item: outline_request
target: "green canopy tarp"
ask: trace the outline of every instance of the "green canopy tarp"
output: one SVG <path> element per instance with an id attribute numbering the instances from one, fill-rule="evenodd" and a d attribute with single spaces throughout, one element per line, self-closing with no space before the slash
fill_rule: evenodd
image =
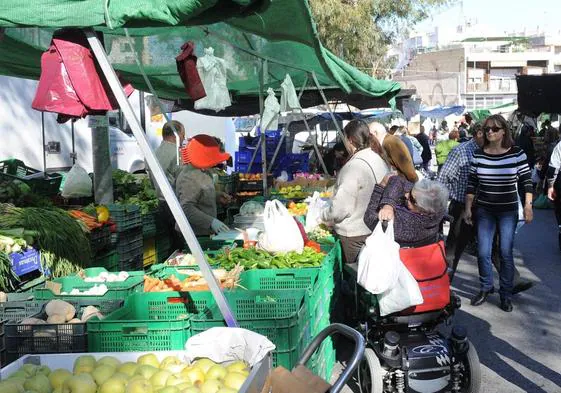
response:
<path id="1" fill-rule="evenodd" d="M 473 110 L 469 112 L 472 116 L 475 121 L 481 121 L 491 115 L 496 114 L 507 113 L 512 112 L 518 108 L 518 105 L 513 102 L 511 103 L 502 104 L 492 107 Z"/>
<path id="2" fill-rule="evenodd" d="M 318 38 L 307 1 L 303 0 L 197 0 L 36 0 L 22 4 L 20 0 L 3 0 L 0 5 L 0 27 L 5 27 L 4 35 L 0 42 L 0 74 L 36 79 L 40 76 L 40 55 L 48 46 L 54 29 L 64 27 L 92 27 L 103 32 L 106 49 L 114 68 L 137 88 L 144 91 L 148 89 L 135 62 L 130 40 L 125 36 L 124 27 L 128 28 L 133 44 L 158 95 L 170 99 L 187 98 L 176 69 L 175 57 L 184 41 L 195 41 L 197 55 L 202 55 L 203 48 L 213 46 L 216 56 L 224 58 L 228 66 L 228 86 L 235 102 L 237 96 L 257 96 L 259 92 L 259 59 L 266 59 L 265 88 L 272 87 L 278 90 L 286 74 L 290 75 L 296 87 L 303 86 L 309 73 L 314 72 L 322 86 L 336 87 L 347 93 L 355 93 L 392 100 L 399 91 L 399 84 L 392 81 L 376 80 L 344 62 L 322 46 Z"/>

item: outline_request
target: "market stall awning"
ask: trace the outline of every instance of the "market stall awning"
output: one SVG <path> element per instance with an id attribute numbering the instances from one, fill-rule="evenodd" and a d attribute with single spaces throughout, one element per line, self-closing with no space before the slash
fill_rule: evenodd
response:
<path id="1" fill-rule="evenodd" d="M 469 111 L 475 121 L 481 121 L 487 117 L 494 114 L 498 114 L 509 113 L 515 111 L 518 107 L 517 103 L 511 102 L 513 103 L 508 103 L 495 106 L 487 108 L 473 110 Z"/>
<path id="2" fill-rule="evenodd" d="M 450 115 L 460 115 L 464 112 L 465 106 L 436 106 L 434 107 L 424 107 L 419 110 L 419 114 L 424 117 L 441 119 L 446 117 Z"/>
<path id="3" fill-rule="evenodd" d="M 114 0 L 109 2 L 96 0 L 38 0 L 22 6 L 20 0 L 4 0 L 0 6 L 0 27 L 6 27 L 0 43 L 0 74 L 36 79 L 40 76 L 40 55 L 49 44 L 55 27 L 93 27 L 104 33 L 105 46 L 113 66 L 139 90 L 149 91 L 134 58 L 137 53 L 158 95 L 170 99 L 183 99 L 185 108 L 189 106 L 189 101 L 176 70 L 175 58 L 184 42 L 191 40 L 196 43 L 196 55 L 202 55 L 203 48 L 213 46 L 216 56 L 223 58 L 228 66 L 228 86 L 235 104 L 244 102 L 244 97 L 258 95 L 260 88 L 258 74 L 261 59 L 266 61 L 265 86 L 279 89 L 286 74 L 290 75 L 296 87 L 301 87 L 313 71 L 321 85 L 333 87 L 345 94 L 356 94 L 369 97 L 379 97 L 391 102 L 401 88 L 397 82 L 374 79 L 351 66 L 323 47 L 319 41 L 307 1 L 297 0 L 272 1 L 244 0 L 231 1 L 211 0 L 160 1 Z M 125 27 L 129 29 L 130 39 L 125 35 Z"/>

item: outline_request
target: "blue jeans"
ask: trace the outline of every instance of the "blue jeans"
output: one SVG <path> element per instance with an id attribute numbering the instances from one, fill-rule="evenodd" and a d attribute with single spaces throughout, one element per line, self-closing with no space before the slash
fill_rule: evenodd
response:
<path id="1" fill-rule="evenodd" d="M 492 254 L 493 238 L 497 229 L 499 230 L 500 248 L 500 258 L 501 266 L 499 274 L 500 280 L 500 297 L 510 299 L 512 296 L 514 273 L 513 242 L 518 218 L 518 211 L 498 212 L 479 207 L 476 210 L 478 245 L 478 260 L 481 291 L 489 291 L 493 286 L 493 266 L 491 258 Z"/>

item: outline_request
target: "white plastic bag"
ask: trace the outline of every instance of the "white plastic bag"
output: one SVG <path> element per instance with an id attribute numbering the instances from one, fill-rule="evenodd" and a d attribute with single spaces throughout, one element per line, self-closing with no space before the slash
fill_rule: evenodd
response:
<path id="1" fill-rule="evenodd" d="M 291 251 L 302 252 L 304 248 L 304 241 L 297 224 L 284 205 L 277 199 L 272 201 L 267 201 L 264 210 L 264 225 L 265 231 L 261 236 L 259 242 L 260 247 L 270 252 L 289 252 Z"/>
<path id="2" fill-rule="evenodd" d="M 278 130 L 278 122 L 280 107 L 280 105 L 276 97 L 273 89 L 269 88 L 267 91 L 268 95 L 264 103 L 264 107 L 263 116 L 261 122 L 261 127 L 265 130 Z"/>
<path id="3" fill-rule="evenodd" d="M 231 106 L 231 102 L 229 92 L 227 86 L 226 68 L 224 60 L 214 56 L 214 49 L 211 47 L 204 49 L 204 56 L 198 58 L 196 66 L 207 96 L 195 101 L 194 106 L 196 110 L 205 109 L 211 109 L 217 112 Z"/>
<path id="4" fill-rule="evenodd" d="M 316 191 L 311 198 L 311 200 L 308 206 L 308 210 L 306 216 L 306 221 L 305 230 L 307 233 L 311 232 L 319 226 L 321 222 L 321 211 L 329 204 L 320 198 L 320 193 Z"/>
<path id="5" fill-rule="evenodd" d="M 422 304 L 424 300 L 417 282 L 410 272 L 400 260 L 399 267 L 399 276 L 396 285 L 390 289 L 377 296 L 380 309 L 380 315 L 383 316 L 404 310 L 412 306 Z"/>
<path id="6" fill-rule="evenodd" d="M 286 74 L 285 78 L 281 85 L 281 94 L 280 111 L 285 112 L 290 111 L 296 109 L 301 109 L 301 107 L 293 83 L 289 74 Z"/>
<path id="7" fill-rule="evenodd" d="M 76 164 L 75 164 L 68 173 L 62 190 L 61 195 L 65 198 L 69 198 L 88 197 L 92 196 L 92 181 L 85 169 Z"/>
<path id="8" fill-rule="evenodd" d="M 390 221 L 385 232 L 382 227 L 382 223 L 380 220 L 373 232 L 366 240 L 365 245 L 360 254 L 358 260 L 358 267 L 357 282 L 365 289 L 374 294 L 379 294 L 389 290 L 396 285 L 400 272 L 400 265 L 402 265 L 399 255 L 399 244 L 394 241 L 394 234 L 393 221 Z"/>

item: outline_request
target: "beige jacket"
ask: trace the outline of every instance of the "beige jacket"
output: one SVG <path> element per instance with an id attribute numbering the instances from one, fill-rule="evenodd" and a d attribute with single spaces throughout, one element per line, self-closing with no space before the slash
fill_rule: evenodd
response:
<path id="1" fill-rule="evenodd" d="M 208 236 L 211 232 L 211 223 L 217 216 L 216 192 L 211 175 L 206 171 L 194 168 L 190 165 L 184 165 L 181 169 L 177 178 L 175 186 L 178 199 L 188 220 L 197 236 Z"/>
<path id="2" fill-rule="evenodd" d="M 389 171 L 388 166 L 380 156 L 371 149 L 366 149 L 356 152 L 344 166 L 337 177 L 336 187 L 331 206 L 323 211 L 321 217 L 324 222 L 333 222 L 336 233 L 343 236 L 350 237 L 369 235 L 372 231 L 364 224 L 364 214 L 368 206 L 375 184 L 379 183 Z"/>

